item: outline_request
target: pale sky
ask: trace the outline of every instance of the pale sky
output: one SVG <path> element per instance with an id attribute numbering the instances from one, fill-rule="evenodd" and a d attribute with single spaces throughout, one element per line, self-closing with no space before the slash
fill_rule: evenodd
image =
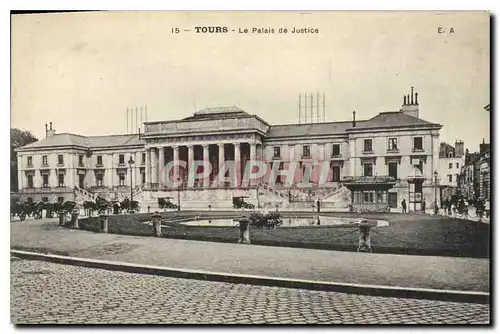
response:
<path id="1" fill-rule="evenodd" d="M 256 114 L 272 124 L 298 123 L 298 93 L 326 93 L 326 121 L 350 120 L 355 109 L 358 119 L 368 119 L 383 111 L 396 111 L 401 107 L 402 97 L 413 85 L 419 94 L 420 118 L 444 125 L 439 139 L 452 143 L 461 138 L 471 151 L 476 151 L 483 138 L 489 143 L 489 113 L 482 108 L 490 102 L 490 49 L 489 14 L 485 12 L 315 12 L 307 14 L 288 12 L 99 12 L 89 13 L 20 15 L 12 17 L 12 126 L 31 131 L 40 139 L 45 136 L 44 125 L 51 120 L 58 133 L 66 132 L 87 135 L 126 133 L 126 109 L 135 105 L 148 105 L 148 121 L 180 119 L 208 106 L 236 105 L 252 114 Z M 230 32 L 217 34 L 195 34 L 195 26 L 226 26 Z M 275 28 L 275 34 L 239 34 L 238 29 Z M 320 29 L 318 34 L 290 34 L 293 27 L 300 28 L 307 27 Z M 277 33 L 280 27 L 286 27 L 290 32 L 285 35 Z M 182 31 L 178 34 L 171 33 L 176 26 Z M 438 33 L 438 27 L 445 28 L 445 33 Z"/>

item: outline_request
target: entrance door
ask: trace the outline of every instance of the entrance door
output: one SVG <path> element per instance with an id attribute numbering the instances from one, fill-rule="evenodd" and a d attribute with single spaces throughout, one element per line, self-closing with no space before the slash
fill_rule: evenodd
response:
<path id="1" fill-rule="evenodd" d="M 81 174 L 79 174 L 79 187 L 83 189 L 84 187 L 84 181 L 85 175 Z"/>
<path id="2" fill-rule="evenodd" d="M 388 193 L 389 197 L 388 198 L 389 202 L 389 206 L 392 208 L 397 208 L 398 199 L 397 198 L 397 193 Z"/>

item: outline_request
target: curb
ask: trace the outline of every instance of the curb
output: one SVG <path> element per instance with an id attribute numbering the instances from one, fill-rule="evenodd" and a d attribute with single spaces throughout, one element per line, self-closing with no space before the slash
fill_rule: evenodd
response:
<path id="1" fill-rule="evenodd" d="M 385 297 L 408 298 L 483 304 L 490 304 L 490 294 L 485 292 L 429 289 L 397 287 L 373 285 L 304 280 L 288 278 L 273 277 L 212 272 L 206 271 L 145 265 L 111 261 L 72 257 L 15 250 L 10 250 L 11 256 L 31 260 L 45 261 L 53 263 L 124 272 L 142 274 L 222 282 L 230 283 L 258 285 L 324 291 Z"/>

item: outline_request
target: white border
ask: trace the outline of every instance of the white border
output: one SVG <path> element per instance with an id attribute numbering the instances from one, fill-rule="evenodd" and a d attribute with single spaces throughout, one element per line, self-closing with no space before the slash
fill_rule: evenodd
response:
<path id="1" fill-rule="evenodd" d="M 35 8 L 39 10 L 72 10 L 76 8 L 85 9 L 97 8 L 103 10 L 239 10 L 357 10 L 489 10 L 493 13 L 500 13 L 499 6 L 500 1 L 485 0 L 442 2 L 431 0 L 416 0 L 404 2 L 395 0 L 379 2 L 354 0 L 333 3 L 314 0 L 302 1 L 283 1 L 255 0 L 237 4 L 233 2 L 218 0 L 207 2 L 201 1 L 185 0 L 167 4 L 163 4 L 159 1 L 142 0 L 138 2 L 124 0 L 120 1 L 94 0 L 80 1 L 51 0 L 42 2 L 30 0 L 21 2 L 3 1 L 0 5 L 2 9 L 0 13 L 2 64 L 0 75 L 2 79 L 2 108 L 0 124 L 4 125 L 5 129 L 1 134 L 2 146 L 5 152 L 9 154 L 10 139 L 9 135 L 10 131 L 7 127 L 10 123 L 10 15 L 9 10 L 31 10 Z M 7 287 L 10 283 L 10 277 L 3 275 L 2 280 L 3 286 L 1 298 L 2 302 L 2 332 L 9 332 L 14 331 L 14 327 L 10 325 L 10 295 Z M 9 166 L 6 161 L 1 166 L 1 174 L 2 196 L 0 203 L 5 206 L 2 211 L 6 217 L 4 223 L 8 225 L 7 215 L 10 192 Z M 3 239 L 1 244 L 6 248 L 2 254 L 2 268 L 9 268 L 9 251 L 6 246 L 10 244 L 9 233 L 1 233 Z M 401 332 L 412 328 L 390 327 L 377 329 L 384 332 L 390 331 Z M 455 333 L 457 328 L 438 329 L 434 328 L 430 332 L 444 332 Z M 324 330 L 339 332 L 347 332 L 348 328 L 333 328 Z M 366 331 L 375 329 L 370 327 L 362 328 L 357 327 L 356 330 Z M 292 328 L 272 329 L 283 332 L 293 330 Z M 498 240 L 498 227 L 491 240 Z M 313 328 L 301 328 L 303 332 L 312 332 Z M 92 328 L 93 334 L 104 330 Z M 205 330 L 208 328 L 191 328 L 187 330 Z M 82 333 L 85 329 L 76 328 L 72 329 Z M 238 328 L 239 332 L 253 329 L 249 327 L 248 329 Z M 495 319 L 498 323 L 498 313 L 495 308 Z M 171 332 L 177 332 L 179 329 L 167 329 Z M 142 331 L 142 329 L 134 328 L 133 332 Z M 115 329 L 111 331 L 120 332 L 124 329 Z M 499 166 L 497 158 L 493 166 Z M 498 32 L 493 42 L 497 42 Z M 494 59 L 498 61 L 498 51 Z M 498 96 L 496 86 L 494 96 Z M 46 331 L 56 331 L 55 327 Z M 211 330 L 218 331 L 222 328 L 215 328 Z M 494 199 L 498 198 L 496 190 Z M 496 200 L 493 206 L 497 207 Z M 495 125 L 499 122 L 497 117 Z M 155 330 L 164 331 L 160 328 Z"/>

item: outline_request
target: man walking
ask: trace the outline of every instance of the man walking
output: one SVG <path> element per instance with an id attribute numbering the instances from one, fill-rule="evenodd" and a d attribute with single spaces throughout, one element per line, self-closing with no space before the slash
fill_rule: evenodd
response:
<path id="1" fill-rule="evenodd" d="M 404 198 L 403 201 L 401 203 L 402 208 L 402 212 L 405 213 L 407 212 L 406 207 L 406 202 Z"/>

